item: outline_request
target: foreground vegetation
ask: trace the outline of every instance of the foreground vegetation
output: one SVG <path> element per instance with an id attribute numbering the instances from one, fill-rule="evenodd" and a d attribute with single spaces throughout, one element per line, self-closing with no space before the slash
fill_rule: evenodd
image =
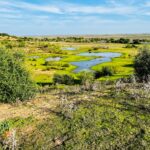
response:
<path id="1" fill-rule="evenodd" d="M 80 86 L 67 86 L 62 89 L 52 89 L 52 87 L 45 87 L 42 92 L 44 92 L 42 97 L 39 97 L 43 99 L 42 104 L 35 100 L 33 105 L 25 103 L 25 111 L 30 110 L 31 113 L 33 108 L 36 108 L 39 112 L 31 115 L 24 113 L 24 117 L 21 116 L 13 118 L 7 114 L 8 115 L 6 120 L 1 122 L 1 136 L 3 140 L 1 147 L 12 147 L 14 143 L 16 149 L 20 147 L 24 149 L 86 149 L 139 149 L 148 150 L 150 146 L 150 123 L 149 112 L 150 114 L 149 106 L 150 90 L 149 83 L 141 84 L 136 83 L 134 78 L 130 78 L 130 82 L 120 80 L 114 83 L 103 83 L 93 82 L 95 83 L 86 82 Z M 14 110 L 19 106 L 12 106 Z M 51 105 L 55 105 L 52 108 Z M 23 110 L 23 107 L 19 108 Z M 54 98 L 48 96 L 50 95 Z"/>
<path id="2" fill-rule="evenodd" d="M 0 89 L 0 102 L 10 102 L 8 103 L 14 102 L 17 100 L 24 101 L 22 100 L 27 100 L 33 97 L 34 93 L 34 85 L 29 76 L 28 72 L 24 69 L 22 65 L 23 61 L 23 55 L 20 53 L 13 53 L 13 54 L 8 51 L 1 49 L 0 50 Z"/>

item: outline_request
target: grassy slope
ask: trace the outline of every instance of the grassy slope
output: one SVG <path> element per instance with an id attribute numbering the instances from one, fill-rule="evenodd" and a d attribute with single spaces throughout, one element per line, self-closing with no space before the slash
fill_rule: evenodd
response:
<path id="1" fill-rule="evenodd" d="M 20 139 L 19 143 L 23 149 L 50 149 L 54 148 L 65 149 L 81 149 L 86 148 L 88 150 L 101 148 L 102 149 L 139 149 L 139 150 L 143 149 L 148 150 L 150 147 L 150 140 L 149 133 L 150 135 L 149 108 L 150 104 L 148 98 L 150 95 L 145 93 L 147 91 L 141 91 L 142 84 L 139 88 L 139 84 L 120 84 L 120 87 L 115 87 L 115 85 L 106 85 L 104 84 L 94 91 L 86 91 L 82 90 L 77 92 L 77 87 L 66 87 L 65 90 L 55 90 L 49 91 L 35 100 L 30 102 L 26 103 L 18 108 L 22 113 L 17 114 L 17 118 L 11 114 L 12 110 L 16 111 L 16 107 L 11 105 L 11 112 L 5 111 L 3 109 L 3 116 L 7 116 L 6 121 L 9 126 L 9 133 L 13 129 L 17 131 L 18 138 Z M 64 139 L 65 144 L 58 146 L 56 138 L 60 141 Z M 65 96 L 68 101 L 61 102 Z M 28 110 L 31 112 L 27 115 Z M 8 130 L 4 131 L 4 133 Z"/>

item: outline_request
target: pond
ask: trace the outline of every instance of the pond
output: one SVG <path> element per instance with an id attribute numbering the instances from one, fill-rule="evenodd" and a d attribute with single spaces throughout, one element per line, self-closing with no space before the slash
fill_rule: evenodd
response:
<path id="1" fill-rule="evenodd" d="M 63 47 L 62 50 L 68 50 L 72 51 L 78 49 L 74 47 Z"/>
<path id="2" fill-rule="evenodd" d="M 37 59 L 41 57 L 39 56 L 31 56 L 28 58 L 33 59 Z"/>
<path id="3" fill-rule="evenodd" d="M 83 61 L 75 62 L 71 62 L 71 64 L 77 66 L 77 67 L 74 71 L 75 73 L 76 71 L 76 73 L 81 71 L 90 70 L 91 67 L 102 63 L 109 62 L 113 59 L 111 58 L 120 57 L 121 55 L 121 53 L 104 52 L 98 53 L 91 53 L 85 52 L 87 53 L 82 53 L 78 55 L 83 56 L 100 56 L 103 58 L 96 58 L 91 60 Z"/>
<path id="4" fill-rule="evenodd" d="M 61 59 L 61 57 L 49 57 L 44 60 L 48 62 L 51 61 L 60 61 Z"/>

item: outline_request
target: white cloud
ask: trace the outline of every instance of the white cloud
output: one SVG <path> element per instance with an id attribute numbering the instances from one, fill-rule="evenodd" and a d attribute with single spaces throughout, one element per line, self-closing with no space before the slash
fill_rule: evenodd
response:
<path id="1" fill-rule="evenodd" d="M 34 11 L 40 11 L 52 13 L 58 13 L 58 14 L 62 13 L 60 9 L 61 8 L 59 8 L 55 6 L 48 6 L 40 5 L 42 6 L 33 4 L 27 3 L 20 3 L 19 5 L 17 4 L 14 5 L 19 8 L 26 9 Z"/>
<path id="2" fill-rule="evenodd" d="M 145 15 L 150 16 L 150 12 L 146 12 Z"/>
<path id="3" fill-rule="evenodd" d="M 13 13 L 17 11 L 15 10 L 6 8 L 2 8 L 1 7 L 0 12 L 5 13 Z"/>
<path id="4" fill-rule="evenodd" d="M 131 14 L 135 12 L 136 10 L 136 8 L 123 6 L 119 7 L 112 7 L 96 6 L 76 6 L 72 5 L 71 7 L 67 8 L 66 9 L 67 12 L 78 13 L 97 14 L 125 14 L 123 15 L 127 14 Z"/>
<path id="5" fill-rule="evenodd" d="M 0 7 L 3 6 L 19 9 L 34 11 L 39 11 L 51 13 L 61 14 L 65 13 L 66 14 L 76 13 L 93 14 L 127 14 L 132 14 L 136 12 L 136 7 L 130 6 L 119 5 L 105 6 L 100 5 L 98 6 L 79 5 L 72 4 L 66 3 L 65 3 L 62 5 L 60 5 L 61 3 L 57 5 L 58 4 L 52 5 L 42 5 L 34 4 L 23 2 L 19 2 L 17 1 L 15 2 L 11 0 L 7 1 L 7 2 L 2 0 L 0 3 Z"/>
<path id="6" fill-rule="evenodd" d="M 5 2 L 6 1 L 1 1 L 0 3 L 0 7 L 8 7 L 10 8 L 21 9 L 35 11 L 39 11 L 53 13 L 59 13 L 57 14 L 61 13 L 60 7 L 59 9 L 57 6 L 49 5 L 50 6 L 46 5 L 41 5 L 33 4 L 24 2 L 20 2 L 16 1 L 18 2 L 11 1 Z"/>
<path id="7" fill-rule="evenodd" d="M 21 19 L 22 17 L 22 15 L 10 14 L 0 14 L 0 18 L 3 19 Z"/>
<path id="8" fill-rule="evenodd" d="M 145 7 L 150 7 L 150 2 L 146 2 L 145 5 Z"/>

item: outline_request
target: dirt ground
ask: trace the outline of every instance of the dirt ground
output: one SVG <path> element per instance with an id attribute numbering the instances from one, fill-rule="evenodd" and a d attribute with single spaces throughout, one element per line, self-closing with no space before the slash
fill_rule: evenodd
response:
<path id="1" fill-rule="evenodd" d="M 25 118 L 31 116 L 35 117 L 36 119 L 40 119 L 44 118 L 49 114 L 47 110 L 50 109 L 55 109 L 55 108 L 59 102 L 59 101 L 55 95 L 45 95 L 39 94 L 41 95 L 36 96 L 36 98 L 26 102 L 19 102 L 16 104 L 0 104 L 0 122 L 6 120 L 10 118 L 18 117 L 22 117 Z"/>

